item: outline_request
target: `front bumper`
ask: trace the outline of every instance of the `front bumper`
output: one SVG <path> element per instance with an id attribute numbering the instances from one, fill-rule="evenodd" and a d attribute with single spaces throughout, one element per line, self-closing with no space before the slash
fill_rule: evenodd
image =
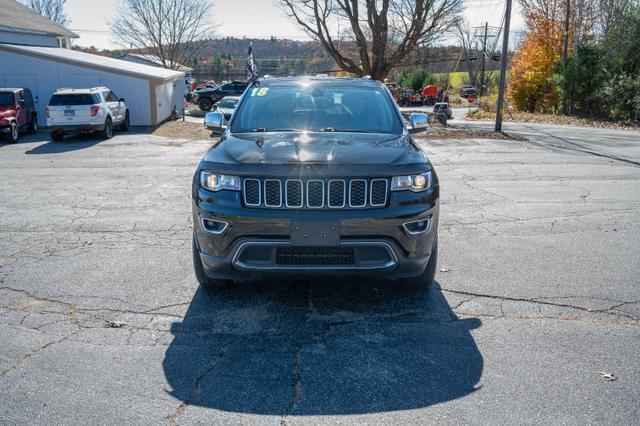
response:
<path id="1" fill-rule="evenodd" d="M 403 191 L 391 193 L 388 207 L 372 209 L 351 209 L 327 211 L 302 210 L 277 210 L 246 208 L 242 205 L 240 192 L 230 191 L 213 193 L 194 187 L 193 207 L 194 233 L 204 269 L 209 277 L 219 279 L 233 279 L 249 275 L 280 274 L 332 274 L 347 275 L 351 274 L 384 276 L 390 278 L 414 277 L 421 274 L 428 263 L 437 233 L 439 210 L 438 195 L 439 190 L 437 185 L 428 191 L 417 193 Z M 340 235 L 337 248 L 351 251 L 356 259 L 352 264 L 304 265 L 281 264 L 276 261 L 278 249 L 295 247 L 291 241 L 292 223 L 302 221 L 339 221 Z M 413 235 L 404 228 L 403 224 L 423 219 L 429 221 L 429 227 L 423 232 Z M 219 233 L 213 233 L 203 228 L 202 219 L 212 219 L 229 224 Z M 252 257 L 248 254 L 247 247 L 251 248 Z"/>

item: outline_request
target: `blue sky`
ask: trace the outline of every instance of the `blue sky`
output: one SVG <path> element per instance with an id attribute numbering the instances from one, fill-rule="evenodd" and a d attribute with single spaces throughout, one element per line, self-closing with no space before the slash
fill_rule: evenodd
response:
<path id="1" fill-rule="evenodd" d="M 214 20 L 217 25 L 217 35 L 226 36 L 266 38 L 273 36 L 280 38 L 307 39 L 306 35 L 282 13 L 273 0 L 215 0 L 213 12 Z M 110 32 L 108 22 L 115 15 L 117 0 L 67 0 L 66 10 L 71 21 L 70 28 L 82 37 L 75 43 L 82 46 L 94 45 L 99 48 L 115 48 Z M 466 5 L 465 17 L 474 25 L 480 25 L 487 21 L 492 25 L 499 26 L 502 16 L 504 4 L 504 0 L 466 0 Z M 512 18 L 512 29 L 518 29 L 522 27 L 522 21 L 519 15 L 516 2 L 514 2 L 514 14 Z"/>

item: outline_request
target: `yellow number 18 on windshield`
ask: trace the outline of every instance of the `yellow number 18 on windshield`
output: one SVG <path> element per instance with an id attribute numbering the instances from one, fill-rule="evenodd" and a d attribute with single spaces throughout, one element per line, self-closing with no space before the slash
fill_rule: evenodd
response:
<path id="1" fill-rule="evenodd" d="M 253 88 L 250 95 L 251 97 L 255 97 L 256 96 L 261 97 L 266 95 L 268 91 L 268 89 L 267 87 L 263 87 L 261 88 Z"/>

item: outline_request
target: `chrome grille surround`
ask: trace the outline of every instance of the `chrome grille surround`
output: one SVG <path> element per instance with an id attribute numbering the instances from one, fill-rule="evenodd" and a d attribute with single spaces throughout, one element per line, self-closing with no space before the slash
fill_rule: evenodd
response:
<path id="1" fill-rule="evenodd" d="M 264 202 L 265 206 L 270 207 L 281 207 L 283 201 L 282 186 L 282 182 L 278 179 L 264 179 Z M 278 203 L 269 203 L 270 198 L 270 191 L 273 191 L 269 187 L 269 183 L 277 183 L 278 187 L 277 194 L 279 199 Z"/>
<path id="2" fill-rule="evenodd" d="M 285 206 L 288 208 L 302 208 L 304 204 L 303 199 L 303 190 L 304 184 L 302 180 L 298 179 L 287 179 L 285 182 Z M 292 184 L 299 185 L 299 191 L 298 193 L 299 203 L 293 204 L 289 202 L 289 185 Z"/>
<path id="3" fill-rule="evenodd" d="M 329 196 L 327 202 L 328 208 L 344 208 L 346 204 L 347 194 L 347 188 L 346 181 L 341 179 L 332 179 L 328 181 L 328 190 Z M 334 193 L 332 190 L 332 186 L 334 186 L 339 183 L 342 187 L 342 204 L 332 204 L 331 200 Z"/>
<path id="4" fill-rule="evenodd" d="M 369 204 L 373 207 L 378 207 L 385 206 L 387 203 L 389 188 L 388 179 L 372 179 L 370 184 L 371 188 L 369 192 Z M 375 187 L 377 182 L 384 182 L 384 201 L 381 203 L 374 203 L 374 193 Z"/>
<path id="5" fill-rule="evenodd" d="M 367 181 L 364 179 L 354 179 L 349 182 L 349 207 L 354 208 L 364 208 L 367 204 Z M 353 183 L 363 182 L 364 186 L 364 194 L 362 194 L 363 201 L 362 204 L 354 204 L 353 201 L 354 196 L 353 187 Z"/>
<path id="6" fill-rule="evenodd" d="M 324 207 L 325 194 L 324 181 L 317 179 L 311 179 L 306 182 L 306 206 L 309 208 L 320 208 Z M 309 203 L 310 197 L 310 188 L 313 184 L 318 182 L 320 183 L 321 191 L 321 203 L 319 204 L 312 205 Z M 316 194 L 311 194 L 315 197 Z"/>
<path id="7" fill-rule="evenodd" d="M 260 181 L 259 179 L 251 178 L 245 178 L 243 181 L 243 197 L 245 205 L 249 207 L 257 207 L 261 205 L 261 196 L 262 192 L 261 188 Z M 253 183 L 251 182 L 257 183 L 258 191 L 258 201 L 257 203 L 253 202 L 249 202 L 247 199 L 247 183 Z"/>
<path id="8" fill-rule="evenodd" d="M 338 178 L 316 179 L 289 179 L 277 178 L 243 178 L 242 188 L 243 192 L 242 199 L 246 207 L 270 209 L 348 209 L 381 208 L 386 206 L 389 200 L 390 183 L 388 178 L 364 178 L 346 179 Z"/>

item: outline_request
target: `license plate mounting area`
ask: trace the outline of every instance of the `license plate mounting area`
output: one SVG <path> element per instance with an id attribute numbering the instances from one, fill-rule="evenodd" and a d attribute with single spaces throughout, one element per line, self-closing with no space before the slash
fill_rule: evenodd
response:
<path id="1" fill-rule="evenodd" d="M 294 246 L 335 246 L 339 245 L 340 239 L 340 223 L 337 221 L 294 221 L 291 225 L 291 241 Z"/>

